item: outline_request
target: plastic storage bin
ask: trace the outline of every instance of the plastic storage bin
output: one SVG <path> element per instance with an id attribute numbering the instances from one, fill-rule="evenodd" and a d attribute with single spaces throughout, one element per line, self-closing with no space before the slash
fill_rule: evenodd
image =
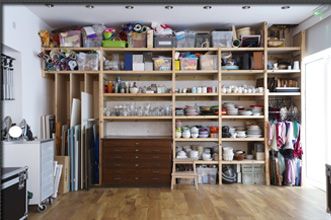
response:
<path id="1" fill-rule="evenodd" d="M 131 48 L 146 48 L 147 46 L 147 34 L 145 31 L 144 33 L 130 32 L 128 35 L 128 47 Z"/>
<path id="2" fill-rule="evenodd" d="M 197 70 L 197 64 L 198 58 L 180 58 L 181 70 Z"/>
<path id="3" fill-rule="evenodd" d="M 264 169 L 263 165 L 242 165 L 242 183 L 245 184 L 264 184 Z"/>
<path id="4" fill-rule="evenodd" d="M 83 53 L 81 52 L 77 54 L 77 57 L 78 69 L 82 71 L 97 71 L 99 67 L 99 58 L 98 53 Z"/>
<path id="5" fill-rule="evenodd" d="M 72 30 L 68 31 L 59 33 L 59 38 L 60 46 L 63 47 L 81 47 L 81 31 L 79 30 Z"/>
<path id="6" fill-rule="evenodd" d="M 212 43 L 214 48 L 217 47 L 223 47 L 228 48 L 232 47 L 233 34 L 232 31 L 213 31 L 212 34 Z"/>
<path id="7" fill-rule="evenodd" d="M 212 46 L 211 45 L 210 38 L 210 34 L 208 33 L 196 33 L 195 40 L 195 47 L 200 48 L 200 47 L 204 48 Z"/>
<path id="8" fill-rule="evenodd" d="M 159 57 L 157 58 L 153 58 L 154 64 L 154 70 L 159 71 L 170 71 L 171 69 L 172 58 L 166 57 Z"/>
<path id="9" fill-rule="evenodd" d="M 217 176 L 217 168 L 216 168 L 198 167 L 197 169 L 198 179 L 198 183 L 201 184 L 216 184 Z"/>
<path id="10" fill-rule="evenodd" d="M 191 31 L 181 31 L 176 33 L 176 45 L 178 48 L 182 48 L 189 47 L 191 48 L 195 46 L 195 37 L 196 33 Z"/>
<path id="11" fill-rule="evenodd" d="M 171 35 L 155 35 L 154 40 L 154 47 L 157 48 L 170 48 L 174 47 L 175 43 L 173 42 L 175 42 L 175 38 Z"/>
<path id="12" fill-rule="evenodd" d="M 217 55 L 201 55 L 199 61 L 200 65 L 200 69 L 203 70 L 217 70 L 218 65 L 217 64 Z"/>

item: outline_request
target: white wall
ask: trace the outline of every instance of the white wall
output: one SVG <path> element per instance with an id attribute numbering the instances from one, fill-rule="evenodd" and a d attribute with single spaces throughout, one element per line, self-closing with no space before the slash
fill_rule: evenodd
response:
<path id="1" fill-rule="evenodd" d="M 53 85 L 50 80 L 45 79 L 41 77 L 40 59 L 36 56 L 40 52 L 41 46 L 38 33 L 41 29 L 49 28 L 43 21 L 24 6 L 8 5 L 3 6 L 3 40 L 2 44 L 15 50 L 21 55 L 21 69 L 20 78 L 21 76 L 20 105 L 16 110 L 14 115 L 19 115 L 24 118 L 31 127 L 34 135 L 39 137 L 40 133 L 40 116 L 44 114 L 51 113 L 53 110 L 52 105 L 53 101 L 52 88 Z M 3 105 L 7 105 L 6 101 Z"/>
<path id="2" fill-rule="evenodd" d="M 320 51 L 331 47 L 331 16 L 329 16 L 329 17 L 325 19 L 308 29 L 306 35 L 306 41 L 307 55 L 309 55 Z"/>
<path id="3" fill-rule="evenodd" d="M 21 54 L 9 47 L 2 45 L 3 47 L 3 53 L 16 59 L 13 62 L 13 63 L 15 67 L 13 73 L 13 80 L 14 100 L 4 100 L 3 103 L 3 117 L 5 117 L 9 114 L 13 122 L 18 123 L 22 120 L 22 104 L 21 89 L 22 85 L 21 80 Z"/>

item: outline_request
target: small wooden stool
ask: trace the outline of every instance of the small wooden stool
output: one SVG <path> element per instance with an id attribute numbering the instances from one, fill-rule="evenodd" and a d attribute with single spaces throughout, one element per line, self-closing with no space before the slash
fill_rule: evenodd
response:
<path id="1" fill-rule="evenodd" d="M 198 176 L 196 170 L 196 164 L 194 160 L 182 160 L 178 159 L 173 161 L 172 175 L 171 182 L 171 189 L 173 189 L 176 184 L 176 179 L 181 178 L 190 179 L 194 179 L 195 187 L 197 190 L 198 188 Z M 176 171 L 176 165 L 178 164 L 191 164 L 193 167 L 193 171 Z"/>

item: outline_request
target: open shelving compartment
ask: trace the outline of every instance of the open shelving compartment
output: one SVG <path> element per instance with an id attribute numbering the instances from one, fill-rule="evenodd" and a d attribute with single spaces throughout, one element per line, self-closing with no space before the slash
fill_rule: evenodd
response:
<path id="1" fill-rule="evenodd" d="M 194 163 L 200 165 L 216 165 L 218 169 L 218 183 L 222 185 L 222 166 L 230 164 L 263 164 L 265 173 L 265 184 L 270 185 L 269 168 L 269 151 L 267 139 L 267 127 L 269 119 L 269 101 L 275 97 L 292 97 L 301 110 L 303 103 L 301 98 L 304 92 L 303 70 L 276 70 L 268 69 L 268 59 L 277 56 L 290 56 L 292 60 L 302 60 L 304 47 L 304 33 L 299 33 L 292 42 L 284 47 L 274 48 L 268 47 L 268 26 L 265 22 L 256 26 L 261 35 L 261 46 L 252 48 L 66 48 L 75 51 L 97 51 L 101 54 L 99 71 L 42 71 L 43 76 L 54 76 L 55 84 L 55 113 L 57 122 L 62 124 L 69 123 L 72 98 L 79 98 L 81 90 L 93 95 L 93 116 L 99 120 L 99 131 L 100 139 L 113 134 L 127 135 L 135 130 L 131 128 L 141 128 L 139 132 L 145 129 L 152 136 L 156 127 L 165 135 L 173 136 L 173 161 L 176 161 L 176 147 L 188 145 L 217 146 L 218 150 L 218 160 L 206 161 L 199 160 Z M 151 53 L 155 55 L 165 55 L 172 58 L 172 69 L 167 71 L 149 70 L 134 71 L 130 70 L 113 70 L 105 69 L 102 57 L 110 58 L 115 53 L 119 53 L 121 58 L 127 52 L 135 54 Z M 113 105 L 117 103 L 127 104 L 132 103 L 158 103 L 160 102 L 172 106 L 172 113 L 166 116 L 122 116 L 106 115 L 104 109 L 107 104 Z M 218 64 L 217 70 L 175 70 L 175 52 L 209 53 L 217 56 Z M 123 81 L 135 81 L 141 85 L 147 85 L 151 82 L 165 84 L 171 90 L 167 93 L 157 93 L 151 94 L 141 93 L 137 94 L 127 93 L 109 93 L 104 91 L 105 80 L 115 81 L 117 76 Z M 265 157 L 263 161 L 252 160 L 232 161 L 222 161 L 222 147 L 227 146 L 238 146 L 244 149 L 256 142 L 263 143 L 265 148 Z M 255 69 L 223 70 L 221 63 L 222 55 L 230 52 L 240 56 L 245 54 L 262 53 L 263 62 L 263 68 Z M 217 138 L 176 138 L 176 121 L 180 121 L 185 125 L 209 125 L 218 126 L 219 132 Z M 258 123 L 263 131 L 263 136 L 258 138 L 222 138 L 222 126 L 228 124 L 242 125 L 247 121 Z M 256 103 L 263 105 L 263 114 L 259 116 L 237 116 L 221 115 L 223 102 L 244 103 L 248 105 Z M 300 92 L 296 93 L 273 93 L 268 90 L 268 76 L 291 77 L 299 80 Z M 176 107 L 182 107 L 188 104 L 194 105 L 194 103 L 201 105 L 219 105 L 218 115 L 181 116 L 176 115 Z M 238 84 L 245 82 L 255 85 L 256 79 L 262 79 L 263 92 L 251 93 L 222 93 L 222 86 L 234 82 Z M 215 86 L 218 90 L 208 93 L 177 93 L 176 89 L 189 86 Z M 102 150 L 100 150 L 100 160 L 99 164 L 102 164 Z M 44 51 L 49 52 L 52 48 L 44 48 Z M 102 170 L 100 165 L 100 177 L 102 177 Z"/>

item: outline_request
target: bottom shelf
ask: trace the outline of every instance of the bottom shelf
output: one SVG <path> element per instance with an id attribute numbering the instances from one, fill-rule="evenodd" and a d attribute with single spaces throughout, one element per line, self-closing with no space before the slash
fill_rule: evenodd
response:
<path id="1" fill-rule="evenodd" d="M 221 164 L 265 164 L 265 161 L 253 160 L 234 160 L 230 161 L 220 161 Z"/>

